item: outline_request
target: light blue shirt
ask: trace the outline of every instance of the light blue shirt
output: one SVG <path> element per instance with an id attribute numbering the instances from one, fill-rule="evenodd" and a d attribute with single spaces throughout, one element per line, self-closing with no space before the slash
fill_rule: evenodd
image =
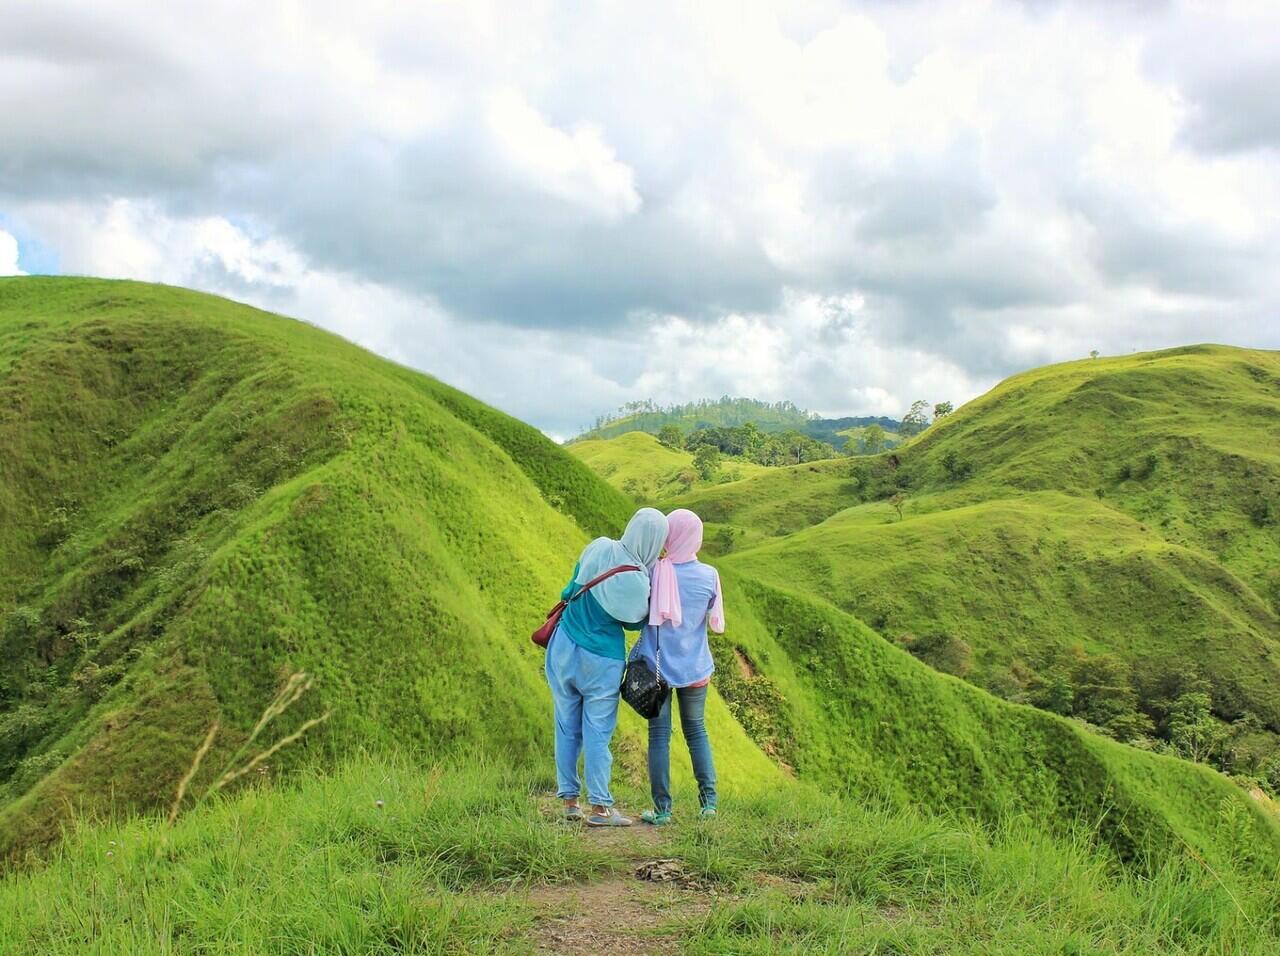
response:
<path id="1" fill-rule="evenodd" d="M 674 565 L 681 600 L 682 624 L 677 628 L 668 620 L 659 627 L 646 624 L 630 655 L 632 659 L 642 657 L 655 667 L 656 649 L 660 644 L 661 653 L 660 674 L 671 687 L 686 687 L 709 678 L 715 669 L 707 638 L 707 617 L 715 596 L 718 577 L 714 569 L 695 560 Z"/>

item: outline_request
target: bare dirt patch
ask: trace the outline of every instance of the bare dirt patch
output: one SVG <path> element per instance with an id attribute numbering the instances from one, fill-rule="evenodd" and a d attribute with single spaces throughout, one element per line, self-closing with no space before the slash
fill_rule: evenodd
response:
<path id="1" fill-rule="evenodd" d="M 627 874 L 591 883 L 566 886 L 533 888 L 528 897 L 541 914 L 530 937 L 537 951 L 575 956 L 590 954 L 602 956 L 632 956 L 636 954 L 669 954 L 678 952 L 682 928 L 706 915 L 715 901 L 713 894 L 699 890 L 687 889 L 675 882 L 652 882 Z"/>
<path id="2" fill-rule="evenodd" d="M 663 855 L 667 834 L 664 829 L 639 823 L 629 828 L 592 828 L 573 824 L 582 839 L 607 848 L 624 867 L 586 883 L 531 888 L 527 895 L 538 916 L 529 938 L 538 952 L 582 956 L 632 956 L 636 954 L 669 954 L 678 952 L 684 928 L 704 917 L 718 899 L 713 891 L 686 871 L 681 860 Z M 554 800 L 545 801 L 543 811 L 549 815 L 560 813 Z"/>

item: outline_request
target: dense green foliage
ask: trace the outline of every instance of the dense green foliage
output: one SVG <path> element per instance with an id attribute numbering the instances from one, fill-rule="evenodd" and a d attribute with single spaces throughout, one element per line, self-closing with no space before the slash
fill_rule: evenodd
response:
<path id="1" fill-rule="evenodd" d="M 763 465 L 776 466 L 819 460 L 835 457 L 835 449 L 826 443 L 810 437 L 795 429 L 790 429 L 769 433 L 763 432 L 753 421 L 743 425 L 730 427 L 702 426 L 690 432 L 683 440 L 683 447 L 695 452 L 704 447 L 711 447 L 726 455 Z"/>
<path id="2" fill-rule="evenodd" d="M 772 403 L 752 399 L 724 396 L 717 400 L 708 399 L 684 404 L 659 405 L 650 400 L 631 402 L 621 407 L 615 415 L 598 417 L 592 428 L 582 434 L 581 438 L 609 438 L 633 431 L 642 431 L 656 435 L 664 425 L 675 425 L 684 433 L 701 426 L 717 426 L 732 427 L 752 422 L 765 431 L 783 430 L 802 427 L 813 418 L 812 414 L 787 401 Z"/>

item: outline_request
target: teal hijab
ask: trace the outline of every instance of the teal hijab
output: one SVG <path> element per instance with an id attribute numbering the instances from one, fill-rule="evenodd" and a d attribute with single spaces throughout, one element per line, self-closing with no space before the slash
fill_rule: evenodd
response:
<path id="1" fill-rule="evenodd" d="M 591 592 L 608 615 L 619 621 L 629 624 L 646 620 L 648 613 L 650 581 L 650 571 L 659 558 L 668 533 L 668 523 L 665 515 L 653 508 L 641 508 L 629 521 L 620 540 L 601 537 L 591 542 L 581 555 L 575 583 L 580 586 L 614 567 L 627 564 L 639 566 L 641 571 L 620 573 L 595 586 Z"/>

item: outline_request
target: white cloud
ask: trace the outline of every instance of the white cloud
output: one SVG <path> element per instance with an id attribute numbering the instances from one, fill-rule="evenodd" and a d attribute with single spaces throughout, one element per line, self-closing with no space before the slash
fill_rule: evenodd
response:
<path id="1" fill-rule="evenodd" d="M 534 188 L 588 208 L 607 219 L 614 219 L 635 212 L 642 201 L 635 190 L 633 170 L 617 160 L 613 149 L 604 142 L 601 128 L 591 124 L 579 124 L 571 134 L 551 126 L 528 103 L 518 90 L 502 90 L 491 95 L 486 106 L 486 118 L 502 156 L 518 175 L 525 177 Z"/>
<path id="2" fill-rule="evenodd" d="M 1155 7 L 1089 3 L 838 3 L 595 5 L 471 3 L 274 6 L 227 0 L 177 12 L 120 0 L 49 0 L 8 9 L 0 41 L 0 111 L 5 117 L 5 149 L 0 151 L 0 208 L 68 271 L 133 276 L 209 288 L 312 319 L 563 434 L 626 398 L 686 399 L 725 391 L 792 400 L 828 413 L 903 412 L 914 397 L 964 399 L 1007 374 L 1040 362 L 1205 339 L 1280 348 L 1280 127 L 1268 77 L 1280 75 L 1274 6 L 1232 0 L 1212 6 L 1177 0 Z"/>
<path id="3" fill-rule="evenodd" d="M 20 269 L 18 264 L 19 252 L 18 242 L 14 236 L 4 230 L 0 230 L 0 276 L 26 275 L 24 271 Z"/>

